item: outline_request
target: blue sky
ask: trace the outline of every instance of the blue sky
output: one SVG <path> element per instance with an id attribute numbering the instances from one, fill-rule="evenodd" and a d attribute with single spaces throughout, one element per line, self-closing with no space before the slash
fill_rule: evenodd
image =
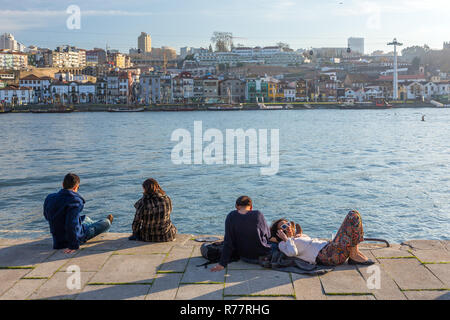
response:
<path id="1" fill-rule="evenodd" d="M 107 46 L 126 52 L 131 48 L 137 46 L 137 37 L 143 30 L 152 36 L 152 47 L 171 46 L 179 50 L 181 46 L 208 47 L 213 31 L 223 31 L 232 32 L 235 37 L 235 44 L 239 43 L 250 46 L 259 46 L 273 45 L 280 41 L 289 43 L 293 49 L 316 47 L 344 47 L 347 43 L 347 38 L 351 36 L 366 38 L 366 51 L 370 53 L 377 49 L 388 51 L 386 43 L 396 37 L 407 46 L 428 44 L 433 48 L 441 49 L 444 41 L 450 41 L 449 0 L 292 0 L 149 0 L 145 1 L 129 0 L 81 0 L 75 1 L 57 0 L 22 0 L 18 1 L 0 0 L 0 33 L 8 32 L 14 34 L 17 40 L 25 44 L 51 48 L 64 44 L 69 44 L 88 49 Z M 81 10 L 81 30 L 70 30 L 65 26 L 68 15 L 65 11 L 69 5 L 78 5 Z"/>

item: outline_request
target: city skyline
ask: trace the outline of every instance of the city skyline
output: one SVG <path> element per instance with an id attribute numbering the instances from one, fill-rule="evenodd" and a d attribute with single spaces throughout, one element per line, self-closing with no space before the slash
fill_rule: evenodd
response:
<path id="1" fill-rule="evenodd" d="M 395 37 L 404 43 L 404 47 L 428 44 L 431 48 L 442 49 L 443 42 L 447 40 L 445 30 L 450 29 L 450 22 L 441 18 L 441 12 L 450 7 L 447 1 L 435 0 L 426 2 L 413 0 L 409 1 L 400 0 L 393 4 L 387 0 L 371 1 L 352 0 L 348 1 L 323 1 L 319 4 L 304 1 L 282 0 L 277 2 L 262 0 L 258 1 L 250 0 L 243 3 L 232 0 L 225 3 L 212 3 L 202 0 L 196 0 L 187 2 L 175 0 L 167 2 L 156 0 L 144 2 L 132 0 L 125 3 L 113 0 L 106 3 L 94 3 L 83 0 L 74 3 L 70 1 L 59 1 L 57 5 L 53 1 L 43 0 L 34 1 L 26 0 L 10 5 L 4 0 L 0 0 L 0 5 L 5 9 L 0 19 L 1 33 L 12 33 L 18 41 L 27 46 L 31 45 L 52 48 L 65 44 L 70 44 L 81 48 L 108 47 L 127 53 L 130 48 L 137 48 L 137 38 L 142 31 L 151 35 L 153 47 L 170 46 L 178 50 L 182 47 L 208 47 L 213 31 L 231 31 L 235 37 L 234 43 L 249 46 L 269 46 L 281 42 L 288 43 L 293 49 L 325 47 L 346 47 L 348 38 L 353 37 L 365 38 L 366 54 L 376 50 L 391 51 L 387 44 Z M 68 30 L 65 23 L 69 16 L 65 11 L 70 4 L 78 5 L 81 10 L 81 30 Z"/>

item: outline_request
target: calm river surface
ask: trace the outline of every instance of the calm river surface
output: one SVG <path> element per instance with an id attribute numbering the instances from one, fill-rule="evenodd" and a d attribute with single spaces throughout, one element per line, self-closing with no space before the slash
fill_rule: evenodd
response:
<path id="1" fill-rule="evenodd" d="M 42 204 L 47 194 L 57 192 L 66 173 L 75 171 L 81 178 L 80 192 L 86 200 L 84 213 L 95 219 L 104 217 L 111 212 L 116 217 L 110 232 L 129 232 L 134 215 L 134 204 L 141 196 L 141 184 L 148 176 L 157 179 L 173 201 L 172 219 L 180 233 L 205 234 L 223 234 L 226 214 L 233 209 L 236 197 L 246 194 L 253 199 L 255 208 L 262 211 L 269 223 L 278 217 L 286 217 L 301 224 L 305 232 L 311 236 L 329 238 L 338 228 L 348 211 L 353 208 L 362 213 L 366 236 L 381 237 L 396 242 L 412 239 L 450 239 L 450 109 L 395 109 L 389 110 L 313 110 L 216 112 L 81 113 L 63 114 L 0 114 L 0 237 L 43 236 L 49 229 L 42 213 Z M 171 151 L 177 143 L 171 141 L 172 132 L 182 127 L 194 134 L 194 121 L 202 121 L 204 130 L 217 128 L 225 135 L 225 129 L 280 129 L 279 172 L 269 177 L 260 174 L 261 165 L 175 165 L 171 159 Z M 426 113 L 426 123 L 420 120 Z"/>

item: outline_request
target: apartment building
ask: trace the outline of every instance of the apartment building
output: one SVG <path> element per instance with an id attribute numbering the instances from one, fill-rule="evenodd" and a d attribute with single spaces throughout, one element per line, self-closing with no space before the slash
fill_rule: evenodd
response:
<path id="1" fill-rule="evenodd" d="M 7 70 L 17 70 L 26 69 L 28 66 L 28 59 L 27 55 L 22 53 L 16 52 L 9 50 L 0 50 L 0 69 Z"/>
<path id="2" fill-rule="evenodd" d="M 86 51 L 81 49 L 77 49 L 76 47 L 65 46 L 59 47 L 53 51 L 47 51 L 44 55 L 44 60 L 46 64 L 51 67 L 66 68 L 78 68 L 86 66 Z"/>

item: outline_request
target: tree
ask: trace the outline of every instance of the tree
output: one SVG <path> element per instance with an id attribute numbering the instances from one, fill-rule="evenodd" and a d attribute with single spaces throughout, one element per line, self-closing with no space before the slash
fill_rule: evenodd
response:
<path id="1" fill-rule="evenodd" d="M 414 57 L 414 59 L 412 61 L 410 70 L 414 73 L 418 72 L 421 64 L 421 60 L 420 57 Z"/>
<path id="2" fill-rule="evenodd" d="M 290 45 L 286 43 L 280 42 L 278 42 L 277 45 L 281 50 L 282 48 L 282 51 L 290 51 L 291 49 L 290 50 Z"/>
<path id="3" fill-rule="evenodd" d="M 232 50 L 233 46 L 233 37 L 232 33 L 226 32 L 216 32 L 218 31 L 214 32 L 212 37 L 211 40 L 215 45 L 216 51 L 219 52 L 228 52 Z"/>
<path id="4" fill-rule="evenodd" d="M 207 51 L 212 52 L 213 52 L 213 49 L 211 43 L 209 46 L 209 50 Z"/>
<path id="5" fill-rule="evenodd" d="M 422 46 L 424 47 L 418 46 L 416 46 L 408 47 L 402 50 L 402 54 L 403 58 L 410 62 L 412 62 L 414 58 L 418 57 L 419 58 L 423 60 L 424 56 L 425 58 L 426 53 L 430 51 L 430 48 L 426 45 Z"/>

